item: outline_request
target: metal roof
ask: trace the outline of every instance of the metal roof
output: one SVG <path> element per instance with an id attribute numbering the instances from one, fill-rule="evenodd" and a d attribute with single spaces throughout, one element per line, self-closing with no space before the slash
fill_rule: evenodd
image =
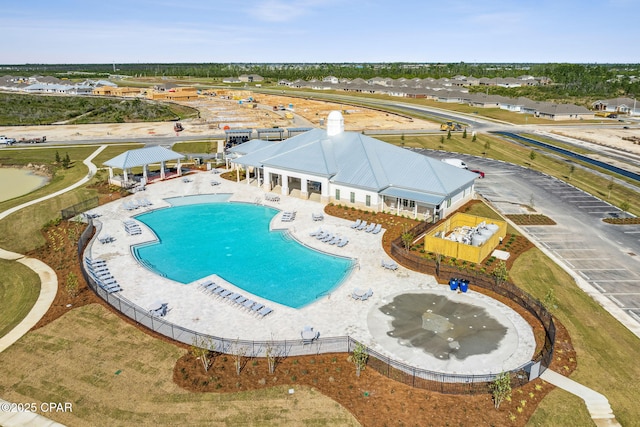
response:
<path id="1" fill-rule="evenodd" d="M 478 175 L 418 153 L 413 152 L 355 132 L 342 132 L 329 137 L 324 129 L 315 129 L 278 143 L 262 147 L 254 151 L 245 150 L 249 153 L 233 161 L 247 166 L 268 167 L 326 177 L 334 183 L 380 192 L 391 187 L 409 192 L 424 194 L 423 198 L 431 200 L 431 197 L 444 199 L 464 188 L 471 186 Z M 246 143 L 238 146 L 237 151 L 241 150 Z"/>
<path id="2" fill-rule="evenodd" d="M 441 204 L 446 198 L 441 195 L 436 195 L 428 194 L 416 191 L 409 190 L 393 187 L 389 187 L 380 192 L 382 195 L 401 198 L 401 199 L 412 200 L 428 205 L 437 206 Z"/>
<path id="3" fill-rule="evenodd" d="M 144 165 L 185 158 L 185 156 L 160 146 L 153 146 L 139 149 L 129 150 L 105 162 L 104 165 L 120 169 L 127 169 Z"/>

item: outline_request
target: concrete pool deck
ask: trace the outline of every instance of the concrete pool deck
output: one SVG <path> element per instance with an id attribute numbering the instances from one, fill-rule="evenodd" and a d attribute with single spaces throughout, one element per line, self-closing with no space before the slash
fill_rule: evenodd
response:
<path id="1" fill-rule="evenodd" d="M 381 268 L 381 260 L 389 260 L 381 245 L 382 233 L 376 235 L 352 229 L 350 221 L 325 215 L 323 221 L 313 221 L 311 215 L 323 212 L 324 204 L 281 195 L 280 202 L 265 201 L 263 190 L 255 186 L 220 179 L 209 171 L 189 175 L 190 182 L 175 179 L 149 185 L 145 191 L 91 210 L 101 216 L 94 220 L 102 225 L 98 238 L 108 234 L 115 238 L 115 242 L 102 244 L 96 239 L 90 250 L 92 258 L 106 260 L 110 271 L 123 289 L 121 296 L 146 309 L 160 300 L 170 305 L 166 320 L 186 328 L 228 339 L 257 340 L 299 340 L 303 326 L 312 326 L 324 337 L 348 335 L 382 354 L 416 367 L 441 372 L 461 374 L 478 374 L 497 373 L 516 368 L 530 361 L 535 348 L 535 340 L 530 326 L 516 313 L 504 305 L 472 290 L 458 294 L 437 283 L 433 277 L 401 268 L 394 272 Z M 206 194 L 218 194 L 229 193 L 231 202 L 261 203 L 285 211 L 296 210 L 296 219 L 291 222 L 281 222 L 281 212 L 271 221 L 271 228 L 286 228 L 295 239 L 308 246 L 322 251 L 355 259 L 358 263 L 348 278 L 329 294 L 300 309 L 294 309 L 253 295 L 215 276 L 208 277 L 229 289 L 271 307 L 274 311 L 264 318 L 258 318 L 231 304 L 203 293 L 197 284 L 207 278 L 185 285 L 162 277 L 141 266 L 131 252 L 131 245 L 155 240 L 155 235 L 141 222 L 142 234 L 129 237 L 124 230 L 123 221 L 142 212 L 169 206 L 164 198 Z M 460 361 L 454 358 L 445 361 L 439 360 L 418 349 L 404 346 L 387 334 L 392 319 L 377 308 L 393 300 L 393 296 L 404 292 L 432 292 L 444 295 L 453 300 L 482 306 L 508 330 L 496 351 Z M 308 234 L 319 228 L 348 238 L 350 243 L 341 248 L 321 242 Z M 149 200 L 154 205 L 127 211 L 123 202 L 142 198 Z M 373 296 L 365 301 L 356 301 L 350 297 L 355 288 L 373 289 Z M 193 230 L 193 236 L 177 236 L 177 238 L 198 239 L 198 230 Z M 217 180 L 221 185 L 211 186 L 211 180 Z"/>

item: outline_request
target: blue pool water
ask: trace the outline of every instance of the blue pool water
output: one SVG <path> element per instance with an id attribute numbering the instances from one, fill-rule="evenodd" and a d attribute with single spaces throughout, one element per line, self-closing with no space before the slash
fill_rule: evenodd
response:
<path id="1" fill-rule="evenodd" d="M 187 284 L 213 274 L 217 275 L 250 293 L 287 306 L 298 308 L 324 296 L 344 280 L 353 264 L 353 260 L 333 256 L 307 248 L 293 240 L 282 232 L 269 232 L 269 223 L 278 210 L 264 206 L 236 203 L 200 203 L 174 206 L 139 215 L 135 217 L 156 232 L 159 242 L 134 246 L 132 251 L 142 264 L 159 274 L 181 283 Z"/>

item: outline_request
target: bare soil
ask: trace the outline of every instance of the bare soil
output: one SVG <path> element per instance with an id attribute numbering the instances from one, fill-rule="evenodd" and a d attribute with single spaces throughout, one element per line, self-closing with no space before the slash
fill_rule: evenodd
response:
<path id="1" fill-rule="evenodd" d="M 200 136 L 204 138 L 222 134 L 225 127 L 233 129 L 248 128 L 297 127 L 320 126 L 320 119 L 326 119 L 330 111 L 338 110 L 343 112 L 346 129 L 354 131 L 404 129 L 436 129 L 438 125 L 434 123 L 385 112 L 359 107 L 308 99 L 256 94 L 249 91 L 236 93 L 248 98 L 252 97 L 258 101 L 256 108 L 250 108 L 248 103 L 240 104 L 238 100 L 207 96 L 202 96 L 196 100 L 176 103 L 198 109 L 201 117 L 181 121 L 185 130 L 175 134 L 173 122 L 115 123 L 78 125 L 6 126 L 0 127 L 0 133 L 17 139 L 47 137 L 47 144 L 63 141 L 100 140 L 118 140 L 151 137 Z M 273 106 L 293 104 L 297 120 L 286 118 L 284 111 L 273 111 Z"/>

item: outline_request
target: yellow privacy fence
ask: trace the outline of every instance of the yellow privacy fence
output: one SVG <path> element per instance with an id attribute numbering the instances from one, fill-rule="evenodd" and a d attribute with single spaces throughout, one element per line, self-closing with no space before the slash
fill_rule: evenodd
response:
<path id="1" fill-rule="evenodd" d="M 424 242 L 425 250 L 447 256 L 478 263 L 488 256 L 506 235 L 506 222 L 462 213 L 456 213 L 426 235 Z"/>

